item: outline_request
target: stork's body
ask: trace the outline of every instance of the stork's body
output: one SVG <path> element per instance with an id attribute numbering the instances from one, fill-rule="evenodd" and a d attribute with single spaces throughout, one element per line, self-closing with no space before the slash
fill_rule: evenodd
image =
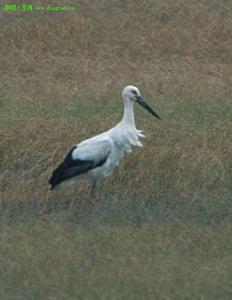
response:
<path id="1" fill-rule="evenodd" d="M 52 189 L 59 186 L 61 187 L 72 183 L 78 179 L 87 179 L 92 181 L 92 190 L 93 192 L 98 178 L 111 175 L 116 166 L 118 166 L 120 160 L 124 157 L 125 153 L 129 153 L 132 152 L 132 146 L 143 147 L 142 143 L 139 141 L 139 137 L 144 137 L 144 136 L 141 130 L 137 130 L 135 126 L 133 105 L 136 100 L 140 104 L 156 117 L 159 117 L 144 100 L 136 87 L 132 86 L 128 86 L 123 90 L 124 112 L 122 120 L 113 128 L 105 132 L 84 141 L 78 144 L 69 152 L 64 160 L 53 173 L 49 181 Z"/>

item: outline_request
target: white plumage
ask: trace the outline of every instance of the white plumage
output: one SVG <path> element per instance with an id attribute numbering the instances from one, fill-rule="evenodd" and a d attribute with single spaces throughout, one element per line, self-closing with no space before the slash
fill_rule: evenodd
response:
<path id="1" fill-rule="evenodd" d="M 87 179 L 92 181 L 92 193 L 95 189 L 97 179 L 102 177 L 111 175 L 114 169 L 119 163 L 126 153 L 132 152 L 132 146 L 144 147 L 143 146 L 138 137 L 144 137 L 142 130 L 137 130 L 135 126 L 133 105 L 136 101 L 152 114 L 157 117 L 160 118 L 152 108 L 147 103 L 142 96 L 137 88 L 133 86 L 128 86 L 124 88 L 122 95 L 124 103 L 124 112 L 122 120 L 113 128 L 105 132 L 84 141 L 78 144 L 69 152 L 64 160 L 54 172 L 49 180 L 52 189 L 59 186 L 60 187 L 71 184 L 78 179 Z"/>

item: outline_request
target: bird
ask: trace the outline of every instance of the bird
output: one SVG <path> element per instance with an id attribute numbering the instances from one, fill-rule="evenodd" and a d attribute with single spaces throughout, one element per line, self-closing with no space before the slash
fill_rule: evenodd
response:
<path id="1" fill-rule="evenodd" d="M 95 195 L 97 181 L 101 178 L 111 175 L 114 169 L 118 166 L 120 161 L 127 153 L 132 153 L 132 146 L 143 147 L 143 145 L 139 139 L 145 137 L 142 130 L 136 129 L 134 115 L 134 103 L 138 103 L 151 114 L 159 119 L 162 119 L 160 117 L 151 107 L 140 92 L 138 88 L 132 85 L 128 85 L 123 89 L 122 94 L 124 109 L 123 116 L 120 122 L 115 126 L 107 131 L 85 140 L 75 145 L 67 154 L 63 161 L 53 172 L 49 180 L 50 190 L 52 190 L 71 185 L 77 180 L 88 180 L 92 184 L 90 192 L 91 195 Z"/>

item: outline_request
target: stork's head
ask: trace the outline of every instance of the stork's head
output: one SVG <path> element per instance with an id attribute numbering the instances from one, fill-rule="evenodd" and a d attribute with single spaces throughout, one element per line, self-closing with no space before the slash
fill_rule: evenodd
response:
<path id="1" fill-rule="evenodd" d="M 125 102 L 126 101 L 134 101 L 138 103 L 149 112 L 153 115 L 160 119 L 161 119 L 159 116 L 150 106 L 141 94 L 138 88 L 134 86 L 130 85 L 128 86 L 127 86 L 123 89 L 122 96 Z"/>

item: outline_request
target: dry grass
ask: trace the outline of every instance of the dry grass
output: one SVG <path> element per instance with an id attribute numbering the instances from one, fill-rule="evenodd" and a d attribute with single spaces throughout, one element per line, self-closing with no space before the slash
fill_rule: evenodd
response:
<path id="1" fill-rule="evenodd" d="M 231 97 L 232 91 L 231 52 L 232 4 L 227 1 L 150 1 L 100 1 L 96 4 L 86 0 L 79 3 L 77 13 L 14 13 L 2 15 L 0 19 L 0 64 L 1 68 L 0 91 L 0 190 L 1 204 L 0 221 L 2 225 L 1 236 L 0 265 L 3 269 L 0 299 L 113 299 L 232 299 L 232 284 L 231 259 L 232 241 L 230 235 L 232 218 L 231 191 L 232 162 L 231 153 L 232 144 Z M 88 186 L 84 183 L 59 192 L 49 193 L 46 181 L 53 169 L 72 145 L 85 138 L 107 129 L 117 122 L 121 116 L 120 93 L 125 84 L 136 84 L 163 119 L 160 123 L 139 109 L 135 112 L 138 128 L 142 128 L 147 136 L 144 149 L 136 151 L 125 159 L 118 170 L 101 184 L 102 201 L 94 207 L 85 202 Z M 62 209 L 66 202 L 70 203 L 67 209 Z"/>

